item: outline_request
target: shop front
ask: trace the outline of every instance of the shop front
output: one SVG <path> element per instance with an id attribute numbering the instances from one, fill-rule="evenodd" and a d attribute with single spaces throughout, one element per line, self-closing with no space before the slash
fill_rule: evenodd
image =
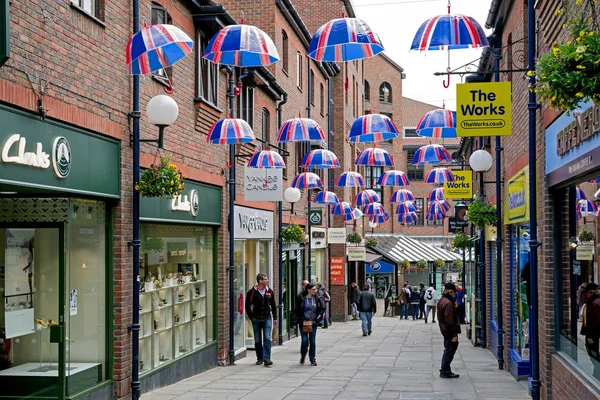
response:
<path id="1" fill-rule="evenodd" d="M 375 294 L 377 299 L 384 299 L 386 295 L 395 284 L 395 279 L 394 275 L 395 271 L 395 265 L 387 261 L 380 259 L 381 260 L 365 263 L 366 282 L 370 283 L 372 292 Z"/>
<path id="2" fill-rule="evenodd" d="M 313 283 L 322 283 L 324 286 L 328 279 L 327 270 L 325 263 L 327 240 L 326 242 L 327 229 L 323 228 L 311 227 L 311 277 L 310 281 Z"/>
<path id="3" fill-rule="evenodd" d="M 216 299 L 217 231 L 221 223 L 220 209 L 222 196 L 220 188 L 185 180 L 184 191 L 175 199 L 155 198 L 142 198 L 140 202 L 141 237 L 140 264 L 140 322 L 141 328 L 139 337 L 140 361 L 139 367 L 143 392 L 173 383 L 216 366 L 217 356 L 216 326 L 217 322 Z"/>
<path id="4" fill-rule="evenodd" d="M 112 210 L 120 196 L 120 145 L 118 141 L 49 120 L 42 121 L 38 116 L 0 105 L 0 141 L 2 148 L 0 174 L 0 236 L 5 244 L 1 248 L 0 289 L 2 300 L 0 308 L 0 398 L 63 399 L 78 396 L 84 392 L 97 398 L 109 398 L 112 394 L 112 286 L 106 283 L 112 281 Z"/>
<path id="5" fill-rule="evenodd" d="M 233 223 L 235 224 L 234 273 L 234 297 L 238 301 L 235 309 L 234 328 L 234 344 L 236 355 L 244 353 L 247 348 L 254 348 L 254 339 L 251 321 L 246 316 L 244 306 L 246 293 L 257 283 L 256 277 L 259 272 L 265 273 L 269 276 L 272 286 L 273 278 L 273 212 L 238 206 L 235 206 Z"/>
<path id="6" fill-rule="evenodd" d="M 294 312 L 295 306 L 295 300 L 297 296 L 302 290 L 302 282 L 304 278 L 303 274 L 304 266 L 304 244 L 294 242 L 286 243 L 284 242 L 282 247 L 283 261 L 283 271 L 282 280 L 283 294 L 282 292 L 283 306 L 282 335 L 287 335 L 288 341 L 294 333 L 290 328 L 291 322 L 290 315 Z"/>

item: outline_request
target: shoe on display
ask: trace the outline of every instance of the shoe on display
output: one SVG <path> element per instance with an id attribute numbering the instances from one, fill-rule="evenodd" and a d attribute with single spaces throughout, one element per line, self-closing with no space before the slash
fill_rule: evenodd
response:
<path id="1" fill-rule="evenodd" d="M 263 361 L 261 360 L 257 360 L 255 364 L 258 365 L 262 365 L 263 363 Z"/>
<path id="2" fill-rule="evenodd" d="M 265 366 L 270 366 L 274 363 L 270 360 L 265 360 L 264 363 Z"/>

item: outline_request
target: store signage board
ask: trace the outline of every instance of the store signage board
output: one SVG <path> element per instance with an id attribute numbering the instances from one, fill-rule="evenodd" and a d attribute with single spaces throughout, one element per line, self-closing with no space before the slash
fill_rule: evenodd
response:
<path id="1" fill-rule="evenodd" d="M 346 229 L 344 228 L 329 228 L 328 231 L 328 243 L 331 244 L 345 244 L 346 242 Z"/>
<path id="2" fill-rule="evenodd" d="M 583 242 L 579 243 L 576 249 L 576 260 L 582 261 L 586 261 L 585 260 L 589 261 L 593 260 L 594 250 L 594 243 L 592 242 L 588 243 L 586 242 Z"/>
<path id="3" fill-rule="evenodd" d="M 245 167 L 244 172 L 244 199 L 247 201 L 282 201 L 282 169 L 260 168 L 253 168 Z"/>
<path id="4" fill-rule="evenodd" d="M 311 248 L 314 249 L 321 249 L 326 248 L 327 244 L 326 237 L 327 239 L 327 229 L 325 228 L 312 228 L 311 231 Z"/>
<path id="5" fill-rule="evenodd" d="M 234 206 L 235 239 L 266 239 L 273 240 L 273 213 L 267 211 L 238 206 Z"/>
<path id="6" fill-rule="evenodd" d="M 331 274 L 330 272 L 331 285 L 345 285 L 345 274 L 344 257 L 330 257 L 330 268 Z"/>
<path id="7" fill-rule="evenodd" d="M 472 171 L 463 171 L 453 170 L 452 172 L 455 178 L 455 182 L 444 182 L 444 194 L 445 198 L 452 199 L 471 199 L 473 195 L 473 186 Z"/>
<path id="8" fill-rule="evenodd" d="M 457 105 L 456 118 L 457 136 L 462 137 L 497 136 L 510 136 L 512 132 L 512 115 L 511 82 L 488 82 L 484 83 L 478 83 L 456 84 Z"/>
<path id="9" fill-rule="evenodd" d="M 308 217 L 310 225 L 313 226 L 318 225 L 322 225 L 323 219 L 322 215 L 323 215 L 322 209 L 310 209 L 308 213 Z"/>
<path id="10" fill-rule="evenodd" d="M 507 181 L 505 199 L 505 220 L 507 224 L 511 224 L 525 222 L 529 221 L 529 167 L 526 166 Z"/>
<path id="11" fill-rule="evenodd" d="M 360 247 L 347 247 L 347 257 L 348 261 L 366 261 L 366 247 L 362 246 L 358 246 Z"/>
<path id="12" fill-rule="evenodd" d="M 171 211 L 181 211 L 190 213 L 191 215 L 195 217 L 198 215 L 199 205 L 199 201 L 198 190 L 193 189 L 187 194 L 181 194 L 171 200 Z"/>

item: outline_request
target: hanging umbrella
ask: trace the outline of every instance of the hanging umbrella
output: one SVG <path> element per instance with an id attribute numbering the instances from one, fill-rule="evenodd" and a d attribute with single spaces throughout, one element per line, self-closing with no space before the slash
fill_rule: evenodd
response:
<path id="1" fill-rule="evenodd" d="M 414 201 L 415 197 L 411 191 L 406 189 L 399 189 L 391 194 L 389 201 L 392 203 L 396 203 L 408 201 Z"/>
<path id="2" fill-rule="evenodd" d="M 443 199 L 444 200 L 435 200 L 430 202 L 430 204 L 433 202 L 437 202 L 442 208 L 446 213 L 450 211 L 452 207 L 451 206 L 449 202 L 447 200 Z"/>
<path id="3" fill-rule="evenodd" d="M 302 167 L 307 168 L 327 169 L 330 168 L 339 168 L 340 166 L 337 156 L 332 152 L 328 150 L 324 149 L 316 149 L 311 151 L 305 155 L 301 164 Z"/>
<path id="4" fill-rule="evenodd" d="M 576 207 L 576 211 L 577 219 L 580 219 L 581 217 L 585 217 L 591 214 L 594 214 L 598 212 L 598 209 L 595 203 L 589 200 L 585 199 L 581 200 L 579 200 Z"/>
<path id="5" fill-rule="evenodd" d="M 325 141 L 325 135 L 319 124 L 314 120 L 306 118 L 294 118 L 284 122 L 279 131 L 277 138 L 277 142 L 293 142 L 316 141 Z"/>
<path id="6" fill-rule="evenodd" d="M 371 223 L 375 223 L 380 224 L 386 222 L 388 219 L 389 221 L 389 216 L 384 210 L 383 213 L 379 214 L 369 215 L 369 222 Z"/>
<path id="7" fill-rule="evenodd" d="M 384 208 L 382 204 L 378 202 L 375 202 L 368 204 L 363 207 L 363 213 L 366 215 L 377 215 L 386 213 Z"/>
<path id="8" fill-rule="evenodd" d="M 354 208 L 350 214 L 348 214 L 344 215 L 344 220 L 346 221 L 355 220 L 363 216 L 364 215 L 362 211 L 360 209 L 356 208 Z"/>
<path id="9" fill-rule="evenodd" d="M 431 144 L 420 147 L 415 153 L 412 163 L 414 165 L 423 165 L 427 163 L 433 164 L 443 162 L 449 162 L 453 160 L 447 150 L 441 145 L 435 144 Z"/>
<path id="10" fill-rule="evenodd" d="M 363 178 L 359 173 L 352 171 L 348 171 L 340 174 L 336 180 L 335 185 L 339 187 L 365 187 L 365 182 Z"/>
<path id="11" fill-rule="evenodd" d="M 262 150 L 254 153 L 248 161 L 247 166 L 253 168 L 271 168 L 269 169 L 285 168 L 285 164 L 283 159 L 281 155 L 274 151 L 266 149 L 268 150 Z"/>
<path id="12" fill-rule="evenodd" d="M 440 167 L 438 168 L 434 168 L 429 172 L 424 181 L 425 183 L 434 184 L 442 184 L 446 182 L 454 182 L 455 178 L 451 170 L 447 168 Z"/>
<path id="13" fill-rule="evenodd" d="M 267 66 L 279 60 L 279 55 L 273 42 L 267 34 L 255 26 L 249 25 L 244 25 L 242 20 L 242 25 L 230 25 L 223 28 L 213 36 L 206 47 L 203 57 L 211 62 L 219 64 L 241 67 L 254 67 Z"/>
<path id="14" fill-rule="evenodd" d="M 388 170 L 383 173 L 379 178 L 377 184 L 383 186 L 406 186 L 411 185 L 405 173 L 401 171 L 397 170 Z"/>
<path id="15" fill-rule="evenodd" d="M 211 128 L 207 137 L 207 142 L 214 144 L 230 144 L 249 143 L 255 140 L 255 138 L 251 128 L 246 121 L 239 119 L 224 119 L 216 122 Z"/>
<path id="16" fill-rule="evenodd" d="M 421 136 L 439 139 L 440 138 L 457 138 L 456 127 L 456 112 L 454 111 L 443 109 L 438 109 L 426 113 L 417 124 L 416 133 Z"/>
<path id="17" fill-rule="evenodd" d="M 435 201 L 430 203 L 428 209 L 427 213 L 425 217 L 428 220 L 435 221 L 442 220 L 447 217 L 446 212 L 445 212 L 443 207 L 439 202 Z"/>
<path id="18" fill-rule="evenodd" d="M 588 182 L 591 183 L 598 183 L 596 184 L 600 183 L 600 176 L 589 180 Z"/>
<path id="19" fill-rule="evenodd" d="M 355 60 L 372 57 L 384 50 L 383 46 L 379 38 L 369 27 L 365 22 L 357 18 L 342 18 L 332 20 L 319 28 L 312 38 L 309 47 L 308 56 L 319 62 L 329 61 L 330 62 L 339 62 Z"/>
<path id="20" fill-rule="evenodd" d="M 403 214 L 407 214 L 413 212 L 417 212 L 418 210 L 415 204 L 411 201 L 406 201 L 398 204 L 396 208 L 396 214 L 400 215 Z"/>
<path id="21" fill-rule="evenodd" d="M 323 187 L 323 183 L 318 175 L 310 172 L 304 172 L 296 175 L 293 179 L 291 186 L 298 189 L 314 189 Z"/>
<path id="22" fill-rule="evenodd" d="M 357 118 L 354 122 L 348 135 L 348 141 L 353 142 L 368 143 L 377 142 L 394 139 L 398 137 L 399 133 L 397 128 L 392 120 L 387 116 L 379 114 L 369 114 Z"/>
<path id="23" fill-rule="evenodd" d="M 375 202 L 379 202 L 380 201 L 380 197 L 379 196 L 374 190 L 367 189 L 358 193 L 355 199 L 355 203 L 357 207 L 361 207 Z"/>
<path id="24" fill-rule="evenodd" d="M 402 223 L 403 224 L 409 224 L 414 222 L 418 220 L 418 215 L 414 212 L 409 212 L 411 213 L 402 214 L 398 214 L 398 222 Z"/>
<path id="25" fill-rule="evenodd" d="M 393 158 L 391 156 L 388 152 L 380 148 L 368 148 L 363 150 L 356 159 L 355 165 L 374 166 L 394 166 Z"/>
<path id="26" fill-rule="evenodd" d="M 313 203 L 322 204 L 339 204 L 339 199 L 337 195 L 333 192 L 325 190 L 318 192 L 313 200 Z"/>
<path id="27" fill-rule="evenodd" d="M 576 189 L 576 200 L 587 200 L 587 196 L 586 195 L 583 191 L 582 189 L 577 186 L 575 189 Z"/>
<path id="28" fill-rule="evenodd" d="M 344 220 L 347 221 L 353 220 L 359 218 L 363 216 L 363 214 L 361 210 L 357 208 L 352 208 L 349 202 L 340 202 L 340 203 L 333 205 L 331 210 L 331 214 L 336 215 L 340 215 L 344 216 Z"/>
<path id="29" fill-rule="evenodd" d="M 441 200 L 445 200 L 444 189 L 443 187 L 437 187 L 439 188 L 435 188 L 430 192 L 428 200 L 431 202 Z"/>

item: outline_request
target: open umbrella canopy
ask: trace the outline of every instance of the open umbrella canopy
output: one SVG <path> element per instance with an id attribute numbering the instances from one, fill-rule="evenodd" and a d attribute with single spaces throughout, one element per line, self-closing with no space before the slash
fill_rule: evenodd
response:
<path id="1" fill-rule="evenodd" d="M 291 186 L 298 189 L 314 189 L 323 187 L 323 183 L 318 175 L 310 172 L 304 172 L 296 175 L 293 179 Z"/>
<path id="2" fill-rule="evenodd" d="M 382 204 L 378 202 L 375 202 L 368 204 L 363 207 L 363 213 L 366 215 L 377 215 L 386 213 L 384 208 Z"/>
<path id="3" fill-rule="evenodd" d="M 439 188 L 435 188 L 430 192 L 428 200 L 431 202 L 439 200 L 445 200 L 444 189 L 443 187 L 437 187 Z"/>
<path id="4" fill-rule="evenodd" d="M 423 23 L 417 31 L 411 45 L 410 50 L 449 50 L 469 48 L 488 47 L 489 45 L 486 35 L 482 28 L 474 18 L 468 16 L 447 14 L 437 16 L 429 19 Z"/>
<path id="5" fill-rule="evenodd" d="M 424 181 L 425 183 L 434 184 L 442 184 L 446 182 L 454 182 L 455 180 L 454 174 L 448 168 L 441 167 L 437 168 L 434 168 L 429 172 Z"/>
<path id="6" fill-rule="evenodd" d="M 277 142 L 293 142 L 316 141 L 325 141 L 325 134 L 319 124 L 314 120 L 306 118 L 294 118 L 284 122 L 279 131 L 277 138 Z"/>
<path id="7" fill-rule="evenodd" d="M 397 170 L 389 170 L 384 172 L 380 176 L 377 183 L 382 186 L 406 186 L 410 185 L 408 178 L 404 172 Z"/>
<path id="8" fill-rule="evenodd" d="M 447 150 L 441 145 L 435 144 L 430 144 L 421 147 L 416 151 L 412 162 L 413 165 L 423 165 L 427 163 L 433 164 L 443 162 L 449 162 L 453 160 Z"/>
<path id="9" fill-rule="evenodd" d="M 348 135 L 349 142 L 369 143 L 378 142 L 397 138 L 399 134 L 398 130 L 393 121 L 387 116 L 380 114 L 368 114 L 357 118 L 354 122 Z"/>
<path id="10" fill-rule="evenodd" d="M 358 193 L 355 199 L 355 202 L 356 206 L 360 207 L 365 206 L 372 203 L 381 201 L 379 196 L 375 191 L 370 189 L 366 189 Z"/>
<path id="11" fill-rule="evenodd" d="M 398 218 L 397 219 L 399 223 L 405 224 L 409 224 L 414 222 L 418 220 L 418 215 L 414 212 L 408 212 L 410 213 L 402 214 L 398 214 Z"/>
<path id="12" fill-rule="evenodd" d="M 447 217 L 446 212 L 443 207 L 438 201 L 430 202 L 427 213 L 425 217 L 428 220 L 435 221 L 442 220 Z"/>
<path id="13" fill-rule="evenodd" d="M 583 190 L 577 186 L 576 187 L 576 200 L 586 200 L 587 198 L 587 197 Z"/>
<path id="14" fill-rule="evenodd" d="M 336 180 L 335 185 L 339 187 L 364 187 L 365 183 L 364 178 L 357 172 L 351 171 L 347 171 L 340 174 Z"/>
<path id="15" fill-rule="evenodd" d="M 355 165 L 374 166 L 394 166 L 394 162 L 392 157 L 387 151 L 380 148 L 367 148 L 360 153 L 356 159 Z"/>
<path id="16" fill-rule="evenodd" d="M 451 110 L 439 109 L 430 111 L 423 116 L 417 125 L 416 132 L 419 136 L 428 137 L 439 139 L 440 138 L 457 138 L 456 127 L 456 112 Z"/>
<path id="17" fill-rule="evenodd" d="M 341 62 L 373 57 L 384 50 L 382 43 L 378 37 L 365 22 L 357 18 L 341 18 L 332 20 L 319 28 L 312 38 L 308 50 L 308 56 L 319 62 L 329 61 L 330 62 Z"/>
<path id="18" fill-rule="evenodd" d="M 374 223 L 381 224 L 389 220 L 389 214 L 384 210 L 381 214 L 377 214 L 369 215 L 369 222 Z"/>
<path id="19" fill-rule="evenodd" d="M 338 159 L 336 155 L 331 151 L 324 149 L 315 149 L 306 154 L 305 155 L 301 164 L 302 167 L 307 168 L 327 169 L 332 168 L 339 168 L 340 164 Z"/>
<path id="20" fill-rule="evenodd" d="M 255 140 L 255 137 L 251 128 L 245 120 L 241 119 L 224 119 L 216 122 L 211 128 L 207 137 L 207 142 L 214 144 L 230 144 L 249 143 Z"/>
<path id="21" fill-rule="evenodd" d="M 247 166 L 253 168 L 267 168 L 272 169 L 285 168 L 285 164 L 283 159 L 281 155 L 275 151 L 269 150 L 260 150 L 262 151 L 255 152 L 248 161 Z"/>
<path id="22" fill-rule="evenodd" d="M 325 190 L 318 192 L 313 200 L 313 203 L 322 204 L 339 204 L 339 199 L 337 195 L 333 192 Z"/>
<path id="23" fill-rule="evenodd" d="M 403 214 L 407 214 L 413 212 L 417 212 L 418 210 L 415 204 L 411 201 L 406 201 L 398 204 L 396 208 L 396 213 L 400 215 Z"/>
<path id="24" fill-rule="evenodd" d="M 347 221 L 353 220 L 359 218 L 363 216 L 363 212 L 358 208 L 354 208 L 347 202 L 340 202 L 340 203 L 333 205 L 331 211 L 332 215 L 340 215 L 344 216 L 344 220 Z"/>
<path id="25" fill-rule="evenodd" d="M 279 55 L 275 46 L 271 38 L 264 32 L 255 26 L 241 24 L 243 25 L 230 25 L 225 27 L 215 34 L 206 47 L 203 57 L 214 63 L 240 67 L 254 67 L 267 66 L 279 60 Z"/>
<path id="26" fill-rule="evenodd" d="M 131 37 L 128 42 L 126 48 L 126 62 L 129 74 L 135 75 L 146 74 L 163 69 L 174 64 L 192 51 L 193 41 L 190 37 L 179 28 L 173 25 L 161 24 L 154 24 L 156 25 L 145 26 Z"/>
<path id="27" fill-rule="evenodd" d="M 577 219 L 588 216 L 590 214 L 594 214 L 598 212 L 598 208 L 595 203 L 591 201 L 586 199 L 583 199 L 578 201 L 576 208 Z"/>
<path id="28" fill-rule="evenodd" d="M 414 201 L 415 197 L 411 191 L 406 189 L 399 189 L 391 194 L 389 201 L 392 203 L 396 203 L 408 201 Z"/>
<path id="29" fill-rule="evenodd" d="M 435 200 L 430 202 L 430 204 L 434 202 L 437 202 L 441 207 L 444 211 L 444 212 L 448 213 L 451 209 L 452 208 L 449 202 L 445 199 L 441 200 Z"/>

